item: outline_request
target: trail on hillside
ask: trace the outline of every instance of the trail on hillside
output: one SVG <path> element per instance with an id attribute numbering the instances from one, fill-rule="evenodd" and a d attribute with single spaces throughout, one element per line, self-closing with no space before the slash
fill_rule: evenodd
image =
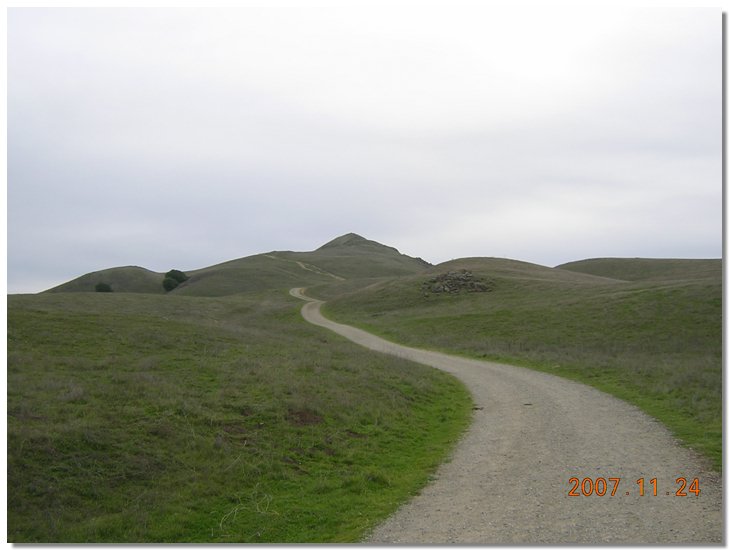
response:
<path id="1" fill-rule="evenodd" d="M 290 294 L 306 301 L 301 313 L 308 322 L 328 329 L 370 349 L 408 359 L 452 373 L 467 385 L 477 405 L 472 424 L 455 449 L 451 460 L 440 467 L 433 482 L 372 532 L 365 543 L 491 543 L 495 544 L 596 543 L 681 543 L 723 543 L 722 480 L 697 453 L 681 446 L 662 425 L 631 405 L 585 385 L 529 369 L 464 358 L 394 344 L 362 330 L 328 320 L 319 312 L 323 302 L 305 296 L 302 288 L 292 289 Z M 698 479 L 699 496 L 689 490 L 694 479 Z M 571 478 L 577 478 L 576 496 L 568 496 L 575 483 Z M 682 482 L 678 478 L 688 480 L 682 492 L 688 496 L 679 496 Z M 641 478 L 644 492 L 640 497 Z"/>
<path id="2" fill-rule="evenodd" d="M 342 281 L 346 280 L 345 278 L 334 274 L 320 268 L 314 265 L 310 264 L 306 264 L 302 261 L 292 260 L 286 258 L 282 258 L 271 254 L 266 254 L 265 257 L 276 260 L 287 262 L 295 263 L 299 267 L 304 270 L 312 272 L 321 275 L 325 276 L 330 277 L 336 280 Z"/>

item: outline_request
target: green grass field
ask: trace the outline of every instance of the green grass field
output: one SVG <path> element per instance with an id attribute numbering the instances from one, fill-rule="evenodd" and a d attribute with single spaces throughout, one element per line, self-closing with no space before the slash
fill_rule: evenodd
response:
<path id="1" fill-rule="evenodd" d="M 333 299 L 323 310 L 334 319 L 361 327 L 400 343 L 512 363 L 546 371 L 585 382 L 636 404 L 666 424 L 681 439 L 710 458 L 717 469 L 721 469 L 722 445 L 722 290 L 721 261 L 611 261 L 602 266 L 588 265 L 593 275 L 508 260 L 492 259 L 464 259 L 437 266 L 425 274 L 383 282 Z M 426 293 L 422 284 L 435 274 L 464 268 L 493 284 L 492 292 L 449 294 Z M 636 277 L 638 281 L 617 280 L 606 276 Z"/>
<path id="2" fill-rule="evenodd" d="M 215 299 L 167 295 L 68 293 L 8 296 L 8 541 L 18 542 L 355 542 L 425 484 L 436 466 L 444 460 L 470 420 L 472 402 L 460 382 L 436 370 L 370 352 L 301 320 L 300 303 L 279 289 Z"/>
<path id="3" fill-rule="evenodd" d="M 161 289 L 162 274 L 138 268 L 115 268 L 85 275 L 45 294 L 8 296 L 8 540 L 17 542 L 356 542 L 423 486 L 469 424 L 472 401 L 460 382 L 439 371 L 368 351 L 303 321 L 299 313 L 301 302 L 287 295 L 289 286 L 309 286 L 308 294 L 327 300 L 325 314 L 401 343 L 535 368 L 587 383 L 641 406 L 722 469 L 722 281 L 720 260 L 657 260 L 608 258 L 573 262 L 557 269 L 506 259 L 468 258 L 435 266 L 349 233 L 311 252 L 271 252 L 188 272 L 192 278 L 167 295 Z M 441 273 L 469 269 L 488 292 L 439 293 L 430 279 Z M 97 281 L 111 283 L 114 293 L 90 293 Z"/>

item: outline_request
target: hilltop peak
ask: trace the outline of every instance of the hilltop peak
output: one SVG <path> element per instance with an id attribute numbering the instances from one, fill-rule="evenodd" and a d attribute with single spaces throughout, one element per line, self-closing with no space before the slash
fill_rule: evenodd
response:
<path id="1" fill-rule="evenodd" d="M 361 236 L 355 233 L 347 233 L 328 242 L 317 249 L 314 253 L 320 252 L 326 257 L 367 257 L 371 258 L 373 262 L 380 262 L 387 258 L 391 261 L 394 257 L 398 263 L 404 262 L 411 267 L 414 263 L 417 267 L 416 271 L 430 267 L 431 264 L 419 258 L 414 258 L 403 254 L 395 248 Z"/>
<path id="2" fill-rule="evenodd" d="M 328 242 L 320 247 L 319 250 L 321 249 L 345 246 L 354 246 L 365 243 L 372 242 L 357 234 L 353 233 L 348 233 L 338 237 Z"/>

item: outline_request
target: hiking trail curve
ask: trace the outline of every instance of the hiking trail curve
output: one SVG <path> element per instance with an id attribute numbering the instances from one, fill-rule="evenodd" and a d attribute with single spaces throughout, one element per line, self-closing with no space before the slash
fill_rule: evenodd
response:
<path id="1" fill-rule="evenodd" d="M 570 543 L 610 544 L 677 543 L 689 544 L 724 543 L 721 475 L 711 470 L 706 459 L 678 443 L 663 425 L 631 405 L 586 385 L 529 369 L 428 351 L 395 344 L 356 328 L 331 321 L 320 313 L 323 302 L 307 297 L 299 287 L 291 290 L 291 295 L 306 301 L 301 310 L 304 319 L 372 350 L 415 361 L 451 373 L 467 385 L 477 406 L 470 426 L 454 450 L 449 461 L 441 465 L 430 484 L 375 529 L 363 542 L 376 544 L 387 543 L 565 544 Z M 568 496 L 575 483 L 571 478 L 577 478 L 577 493 L 592 492 L 591 496 Z M 693 479 L 699 479 L 699 496 L 688 491 Z M 685 496 L 676 496 L 681 483 L 677 478 L 686 478 Z M 644 496 L 640 496 L 639 479 L 643 480 Z"/>

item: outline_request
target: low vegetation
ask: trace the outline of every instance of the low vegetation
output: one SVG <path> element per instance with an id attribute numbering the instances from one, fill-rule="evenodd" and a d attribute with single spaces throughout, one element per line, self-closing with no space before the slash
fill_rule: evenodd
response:
<path id="1" fill-rule="evenodd" d="M 482 258 L 457 260 L 436 266 L 350 233 L 311 252 L 271 252 L 184 273 L 174 270 L 164 274 L 132 266 L 90 273 L 37 296 L 8 296 L 8 473 L 7 478 L 8 540 L 17 542 L 355 542 L 422 487 L 469 423 L 472 402 L 460 382 L 439 371 L 368 351 L 307 323 L 298 315 L 301 302 L 287 295 L 289 286 L 309 286 L 308 294 L 327 300 L 326 315 L 402 343 L 526 366 L 582 381 L 639 405 L 722 468 L 722 285 L 720 261 L 599 259 L 574 262 L 555 269 L 509 260 Z M 94 292 L 99 281 L 115 292 Z"/>
<path id="2" fill-rule="evenodd" d="M 681 439 L 710 457 L 717 469 L 721 469 L 722 445 L 722 302 L 721 261 L 660 261 L 640 260 L 638 267 L 629 260 L 605 263 L 611 276 L 633 275 L 641 280 L 631 282 L 608 277 L 594 265 L 588 266 L 593 275 L 506 260 L 474 259 L 441 264 L 425 275 L 379 283 L 330 301 L 324 311 L 335 320 L 354 324 L 401 343 L 528 366 L 588 383 L 634 403 L 665 423 Z M 462 268 L 491 283 L 490 293 L 422 293 L 436 274 L 457 270 Z"/>
<path id="3" fill-rule="evenodd" d="M 189 278 L 185 273 L 181 271 L 176 269 L 172 269 L 165 274 L 162 284 L 163 287 L 168 293 L 176 288 L 182 283 L 186 282 Z"/>
<path id="4" fill-rule="evenodd" d="M 470 396 L 459 382 L 438 371 L 368 351 L 304 322 L 298 313 L 301 303 L 279 290 L 217 299 L 167 295 L 72 293 L 8 297 L 8 475 L 7 480 L 8 540 L 22 542 L 355 542 L 423 486 L 470 421 Z"/>

